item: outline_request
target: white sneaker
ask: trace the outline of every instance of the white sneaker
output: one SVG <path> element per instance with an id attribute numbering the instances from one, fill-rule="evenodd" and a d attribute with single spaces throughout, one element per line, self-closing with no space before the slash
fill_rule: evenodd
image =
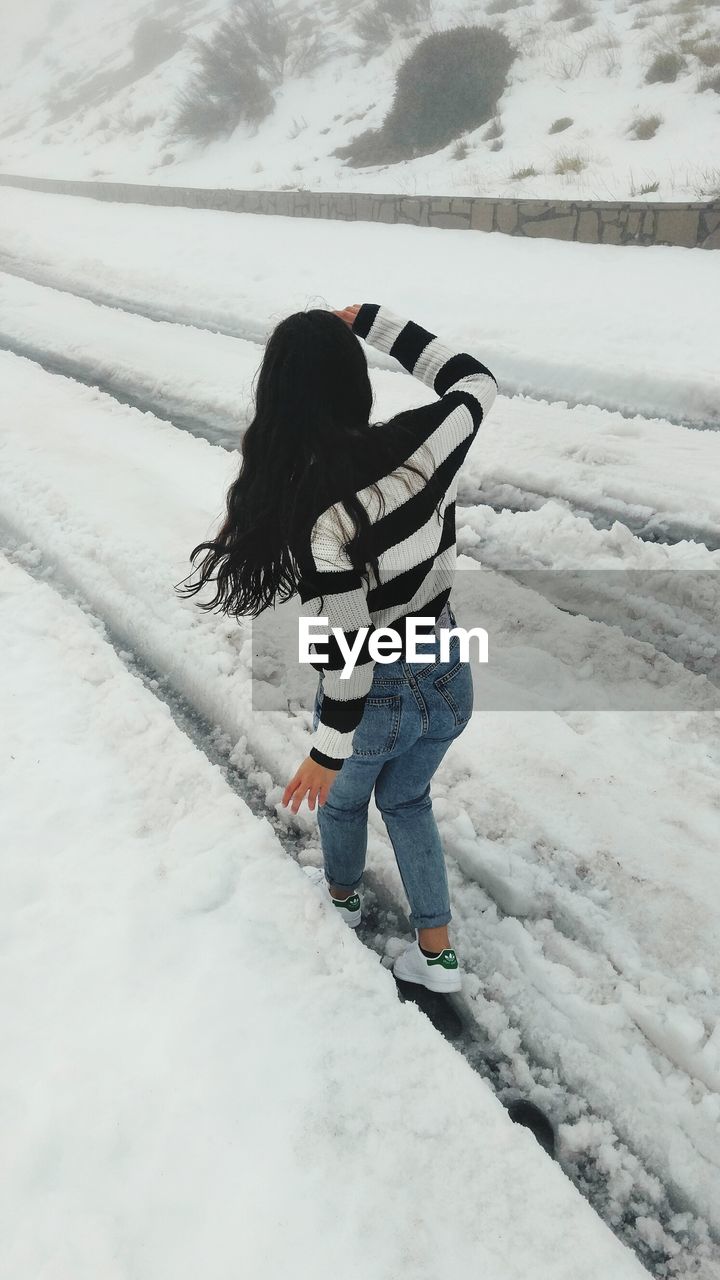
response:
<path id="1" fill-rule="evenodd" d="M 459 991 L 461 987 L 461 973 L 454 948 L 445 948 L 435 959 L 424 956 L 417 938 L 395 960 L 392 967 L 395 977 L 404 981 L 421 984 L 431 991 L 443 993 Z"/>
<path id="2" fill-rule="evenodd" d="M 353 891 L 346 900 L 339 900 L 332 897 L 324 872 L 325 869 L 312 866 L 304 866 L 303 870 L 310 880 L 324 892 L 330 902 L 339 909 L 342 917 L 350 927 L 355 928 L 360 924 L 361 916 L 361 904 L 360 897 L 357 891 Z"/>

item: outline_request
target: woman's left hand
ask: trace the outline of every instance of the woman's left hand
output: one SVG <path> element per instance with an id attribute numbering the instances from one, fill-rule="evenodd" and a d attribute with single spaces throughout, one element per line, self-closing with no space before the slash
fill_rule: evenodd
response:
<path id="1" fill-rule="evenodd" d="M 330 789 L 337 776 L 338 771 L 324 767 L 308 756 L 300 766 L 284 791 L 282 802 L 284 806 L 290 805 L 292 812 L 297 813 L 306 795 L 309 809 L 314 811 L 316 800 L 320 806 L 326 802 Z"/>

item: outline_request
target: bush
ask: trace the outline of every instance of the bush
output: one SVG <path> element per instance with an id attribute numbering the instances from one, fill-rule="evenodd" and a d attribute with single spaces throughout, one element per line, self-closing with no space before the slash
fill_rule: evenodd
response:
<path id="1" fill-rule="evenodd" d="M 657 82 L 668 83 L 674 82 L 685 66 L 685 60 L 678 54 L 670 50 L 660 52 L 656 55 L 646 72 L 645 80 L 648 84 Z"/>
<path id="2" fill-rule="evenodd" d="M 561 132 L 573 125 L 574 121 L 571 117 L 562 117 L 555 120 L 548 129 L 548 134 L 553 134 Z"/>
<path id="3" fill-rule="evenodd" d="M 550 15 L 550 19 L 554 21 L 564 21 L 570 19 L 584 18 L 592 15 L 585 0 L 561 0 L 556 8 Z"/>
<path id="4" fill-rule="evenodd" d="M 503 14 L 524 6 L 531 2 L 529 0 L 490 0 L 486 7 L 486 15 L 496 15 Z"/>
<path id="5" fill-rule="evenodd" d="M 229 134 L 242 122 L 257 124 L 273 110 L 275 89 L 288 74 L 304 75 L 324 54 L 326 41 L 307 18 L 301 17 L 293 23 L 277 11 L 273 0 L 239 0 L 207 40 L 195 40 L 194 47 L 198 67 L 188 86 L 180 95 L 175 128 L 180 135 L 206 140 Z"/>
<path id="6" fill-rule="evenodd" d="M 139 23 L 133 38 L 133 69 L 139 74 L 147 73 L 173 55 L 181 46 L 183 42 L 181 35 L 175 30 L 158 20 L 147 17 Z"/>
<path id="7" fill-rule="evenodd" d="M 711 43 L 698 44 L 694 51 L 695 55 L 704 66 L 709 67 L 715 67 L 720 65 L 720 43 L 716 42 L 709 42 Z"/>
<path id="8" fill-rule="evenodd" d="M 663 117 L 658 115 L 650 115 L 638 117 L 632 122 L 627 131 L 636 140 L 648 140 L 654 137 L 659 127 L 663 120 Z"/>
<path id="9" fill-rule="evenodd" d="M 702 76 L 698 85 L 698 91 L 703 92 L 707 90 L 711 90 L 720 94 L 720 71 Z"/>
<path id="10" fill-rule="evenodd" d="M 504 33 L 488 27 L 459 27 L 429 34 L 421 41 L 399 69 L 392 106 L 381 128 L 367 131 L 334 153 L 356 166 L 403 160 L 438 150 L 463 133 L 476 128 L 491 118 L 507 83 L 507 73 L 516 53 Z"/>
<path id="11" fill-rule="evenodd" d="M 579 173 L 587 166 L 585 161 L 579 154 L 561 153 L 556 158 L 553 172 L 557 175 L 565 175 L 569 173 Z"/>
<path id="12" fill-rule="evenodd" d="M 389 45 L 397 32 L 407 35 L 415 34 L 420 24 L 429 20 L 432 15 L 432 0 L 372 0 L 372 3 L 358 14 L 353 25 L 354 32 L 363 43 L 366 54 L 378 53 Z"/>
<path id="13" fill-rule="evenodd" d="M 510 180 L 523 180 L 530 177 L 538 176 L 539 171 L 532 165 L 518 169 L 510 174 Z"/>

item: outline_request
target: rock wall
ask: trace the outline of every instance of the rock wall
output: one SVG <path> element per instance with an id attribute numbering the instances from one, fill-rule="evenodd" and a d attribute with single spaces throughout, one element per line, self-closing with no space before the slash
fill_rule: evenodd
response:
<path id="1" fill-rule="evenodd" d="M 511 235 L 600 243 L 720 248 L 720 201 L 685 203 L 536 200 L 497 199 L 482 197 L 416 196 L 342 192 L 313 192 L 302 190 L 250 191 L 38 178 L 0 174 L 0 184 L 113 201 L 305 217 L 388 222 L 504 233 Z"/>

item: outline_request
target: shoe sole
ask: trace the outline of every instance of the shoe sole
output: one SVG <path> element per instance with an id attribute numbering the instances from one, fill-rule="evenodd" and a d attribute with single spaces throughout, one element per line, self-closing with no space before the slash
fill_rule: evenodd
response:
<path id="1" fill-rule="evenodd" d="M 407 974 L 403 973 L 401 969 L 394 966 L 393 971 L 394 976 L 399 979 L 413 984 L 422 986 L 432 992 L 441 994 L 455 992 L 461 990 L 461 975 L 458 973 L 456 978 L 451 985 L 446 982 L 442 982 L 433 981 L 431 978 L 423 979 L 416 975 Z"/>

